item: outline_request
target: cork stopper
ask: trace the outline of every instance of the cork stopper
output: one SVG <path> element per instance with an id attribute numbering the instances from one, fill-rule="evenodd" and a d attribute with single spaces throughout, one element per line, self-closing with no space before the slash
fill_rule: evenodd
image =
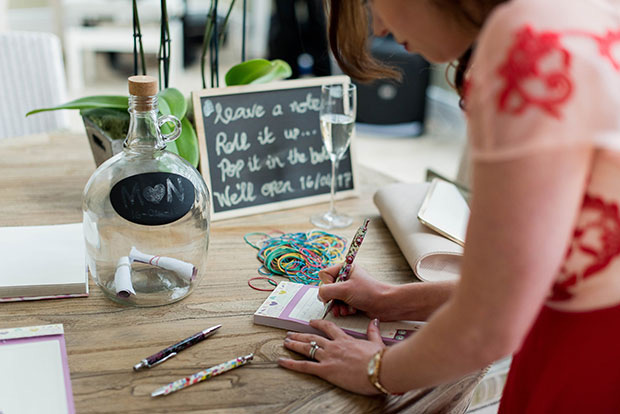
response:
<path id="1" fill-rule="evenodd" d="M 129 94 L 135 96 L 153 96 L 157 94 L 158 90 L 157 79 L 151 76 L 136 75 L 129 77 L 128 81 L 129 87 Z"/>

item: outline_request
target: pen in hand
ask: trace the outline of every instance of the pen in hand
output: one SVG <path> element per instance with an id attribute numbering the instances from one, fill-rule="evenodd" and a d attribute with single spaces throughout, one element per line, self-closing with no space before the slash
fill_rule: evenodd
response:
<path id="1" fill-rule="evenodd" d="M 205 339 L 216 332 L 222 325 L 217 325 L 194 334 L 190 337 L 183 340 L 160 351 L 144 359 L 132 368 L 136 371 L 146 368 L 150 368 L 163 362 L 170 358 L 174 357 L 179 352 Z"/>
<path id="2" fill-rule="evenodd" d="M 217 365 L 184 378 L 175 381 L 157 389 L 151 393 L 152 397 L 163 395 L 167 395 L 171 393 L 185 388 L 202 381 L 208 379 L 244 365 L 254 358 L 251 352 L 250 354 L 243 356 L 234 359 Z"/>
<path id="3" fill-rule="evenodd" d="M 345 257 L 345 261 L 338 274 L 334 282 L 337 283 L 348 279 L 355 259 L 359 249 L 366 235 L 370 219 L 365 219 L 362 225 L 359 227 L 352 240 L 347 253 Z M 334 304 L 334 300 L 330 300 L 325 306 L 322 319 L 330 312 Z"/>

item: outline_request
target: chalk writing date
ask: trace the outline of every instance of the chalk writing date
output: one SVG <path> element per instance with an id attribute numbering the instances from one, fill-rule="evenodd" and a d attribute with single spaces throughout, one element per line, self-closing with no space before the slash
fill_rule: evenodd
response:
<path id="1" fill-rule="evenodd" d="M 314 175 L 306 175 L 299 178 L 301 190 L 307 190 L 309 189 L 318 190 L 324 187 L 330 188 L 331 184 L 331 174 L 322 174 L 318 172 Z M 336 174 L 336 183 L 337 187 L 342 188 L 346 188 L 351 185 L 352 176 L 351 172 L 344 172 L 346 173 Z"/>

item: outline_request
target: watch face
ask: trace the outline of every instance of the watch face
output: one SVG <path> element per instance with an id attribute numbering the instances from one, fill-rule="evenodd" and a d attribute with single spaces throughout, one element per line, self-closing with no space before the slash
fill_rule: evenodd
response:
<path id="1" fill-rule="evenodd" d="M 370 376 L 374 375 L 376 367 L 376 359 L 374 355 L 369 362 L 368 367 L 368 375 L 370 375 Z"/>

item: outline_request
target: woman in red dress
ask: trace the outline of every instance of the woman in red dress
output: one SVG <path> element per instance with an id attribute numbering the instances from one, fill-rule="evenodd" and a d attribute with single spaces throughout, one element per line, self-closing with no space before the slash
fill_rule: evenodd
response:
<path id="1" fill-rule="evenodd" d="M 368 328 L 368 340 L 352 339 L 328 321 L 311 322 L 328 336 L 289 334 L 284 346 L 308 357 L 312 349 L 313 360 L 280 359 L 281 366 L 320 377 L 350 391 L 363 394 L 400 393 L 453 380 L 509 355 L 514 356 L 500 408 L 501 413 L 620 413 L 620 121 L 620 7 L 617 0 L 370 0 L 366 5 L 357 0 L 327 0 L 330 47 L 344 71 L 356 79 L 367 80 L 395 74 L 372 59 L 366 51 L 368 15 L 375 35 L 391 35 L 409 51 L 419 53 L 432 62 L 461 61 L 455 77 L 468 119 L 473 196 L 460 282 L 456 283 L 417 283 L 395 287 L 375 281 L 358 266 L 346 283 L 332 283 L 338 267 L 322 271 L 321 299 L 341 299 L 351 306 L 338 308 L 342 316 L 358 309 L 375 318 Z M 405 341 L 386 349 L 378 336 L 379 321 L 427 318 L 429 324 Z"/>

